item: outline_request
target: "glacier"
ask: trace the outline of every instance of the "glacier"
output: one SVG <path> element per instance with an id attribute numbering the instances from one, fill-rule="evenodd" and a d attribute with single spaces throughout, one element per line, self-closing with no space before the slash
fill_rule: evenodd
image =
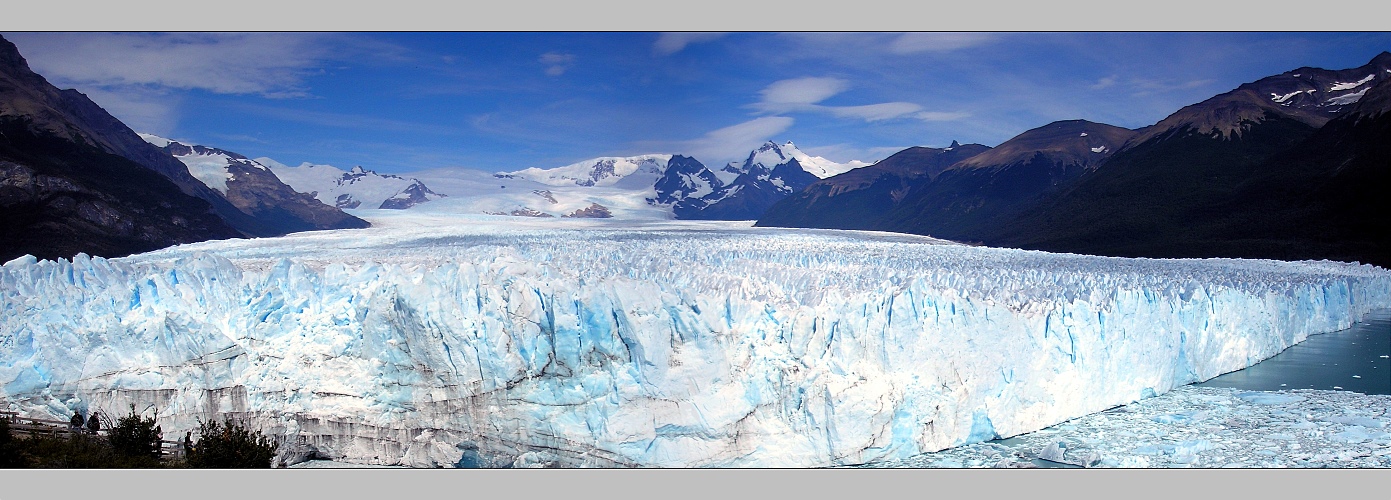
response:
<path id="1" fill-rule="evenodd" d="M 595 466 L 603 467 L 830 466 L 886 461 L 1031 432 L 1254 364 L 1313 334 L 1344 329 L 1373 310 L 1391 307 L 1391 272 L 1374 266 L 1322 261 L 1124 259 L 968 246 L 917 236 L 858 231 L 751 228 L 744 222 L 578 220 L 359 210 L 374 228 L 297 233 L 274 239 L 204 241 L 126 257 L 39 261 L 25 256 L 0 266 L 0 397 L 7 409 L 35 417 L 66 418 L 73 410 L 157 414 L 169 438 L 222 415 L 240 418 L 281 440 L 283 464 L 315 458 L 357 463 L 422 467 Z"/>

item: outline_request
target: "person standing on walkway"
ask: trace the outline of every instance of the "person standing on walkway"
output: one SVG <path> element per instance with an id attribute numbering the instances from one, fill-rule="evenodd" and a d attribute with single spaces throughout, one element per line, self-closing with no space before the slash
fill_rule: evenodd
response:
<path id="1" fill-rule="evenodd" d="M 98 419 L 98 412 L 93 411 L 87 421 L 87 428 L 91 434 L 97 434 L 100 428 L 100 422 Z"/>

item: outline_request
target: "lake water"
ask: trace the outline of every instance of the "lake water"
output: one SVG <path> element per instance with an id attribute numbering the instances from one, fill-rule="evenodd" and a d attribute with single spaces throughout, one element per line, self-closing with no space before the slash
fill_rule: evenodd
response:
<path id="1" fill-rule="evenodd" d="M 1314 335 L 1276 355 L 1248 368 L 1225 374 L 1192 386 L 1229 388 L 1251 391 L 1274 391 L 1300 389 L 1338 390 L 1369 394 L 1391 394 L 1391 309 L 1375 312 L 1350 328 L 1336 332 Z M 1036 436 L 1026 435 L 987 442 L 1010 448 L 1029 448 Z M 1030 461 L 1040 468 L 1079 468 L 1079 466 L 1035 458 Z"/>
<path id="2" fill-rule="evenodd" d="M 1370 394 L 1391 394 L 1391 310 L 1383 310 L 1375 313 L 1349 329 L 1312 336 L 1273 357 L 1245 369 L 1225 374 L 1195 385 L 1201 387 L 1218 387 L 1265 391 L 1296 389 L 1342 390 Z"/>

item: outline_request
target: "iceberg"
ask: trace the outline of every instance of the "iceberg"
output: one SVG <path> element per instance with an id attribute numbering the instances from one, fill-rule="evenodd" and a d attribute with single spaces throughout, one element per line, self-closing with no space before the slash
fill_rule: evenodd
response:
<path id="1" fill-rule="evenodd" d="M 828 466 L 887 461 L 1037 430 L 1249 366 L 1315 334 L 1346 328 L 1372 310 L 1391 306 L 1391 271 L 1356 263 L 1112 258 L 959 245 L 925 237 L 861 231 L 752 228 L 745 222 L 571 220 L 362 210 L 374 228 L 297 233 L 280 238 L 202 242 L 121 258 L 15 259 L 0 268 L 0 397 L 7 410 L 38 417 L 66 418 L 73 410 L 156 413 L 169 437 L 196 428 L 198 420 L 238 417 L 280 440 L 284 464 L 315 458 L 372 465 L 625 467 Z"/>

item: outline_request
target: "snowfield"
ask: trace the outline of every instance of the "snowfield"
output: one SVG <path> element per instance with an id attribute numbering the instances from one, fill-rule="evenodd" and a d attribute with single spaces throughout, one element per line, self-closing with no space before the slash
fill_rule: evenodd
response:
<path id="1" fill-rule="evenodd" d="M 158 412 L 168 438 L 196 427 L 196 420 L 230 413 L 284 439 L 282 458 L 287 464 L 315 458 L 380 466 L 823 466 L 884 461 L 1037 430 L 1248 366 L 1314 334 L 1346 328 L 1373 309 L 1391 307 L 1391 272 L 1372 266 L 1325 262 L 1120 259 L 964 246 L 916 236 L 852 231 L 751 228 L 748 223 L 547 219 L 359 209 L 371 229 L 299 233 L 280 238 L 203 242 L 117 259 L 79 257 L 70 262 L 17 259 L 0 268 L 0 396 L 14 412 L 63 420 L 75 410 Z"/>

